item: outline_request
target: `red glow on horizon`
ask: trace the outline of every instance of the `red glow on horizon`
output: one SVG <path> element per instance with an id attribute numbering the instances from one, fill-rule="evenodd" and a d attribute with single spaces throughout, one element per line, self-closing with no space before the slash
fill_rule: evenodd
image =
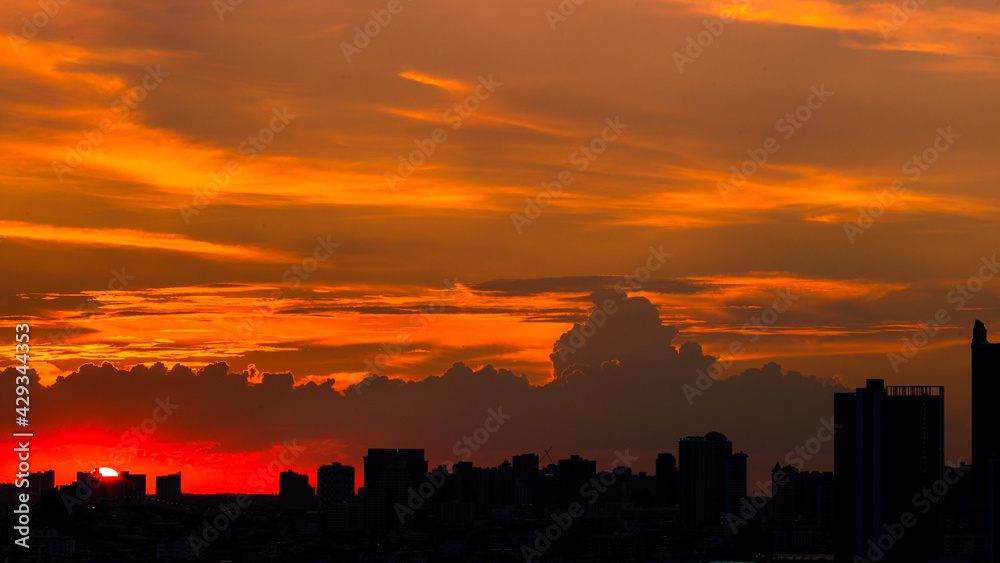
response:
<path id="1" fill-rule="evenodd" d="M 309 475 L 311 485 L 315 486 L 317 469 L 322 464 L 339 458 L 322 454 L 322 459 L 295 458 L 288 464 L 281 461 L 282 445 L 278 444 L 264 451 L 230 452 L 212 452 L 219 444 L 212 442 L 160 442 L 152 434 L 137 448 L 124 447 L 119 440 L 119 434 L 111 430 L 92 428 L 78 428 L 70 430 L 50 433 L 34 438 L 33 466 L 42 471 L 55 470 L 56 486 L 75 483 L 77 472 L 85 471 L 106 478 L 120 477 L 120 471 L 147 476 L 147 494 L 154 494 L 155 476 L 182 473 L 182 492 L 193 494 L 239 493 L 256 494 L 277 494 L 279 490 L 279 473 L 288 469 Z M 359 471 L 356 477 L 355 489 L 362 485 L 362 476 Z M 16 447 L 8 442 L 5 446 Z"/>

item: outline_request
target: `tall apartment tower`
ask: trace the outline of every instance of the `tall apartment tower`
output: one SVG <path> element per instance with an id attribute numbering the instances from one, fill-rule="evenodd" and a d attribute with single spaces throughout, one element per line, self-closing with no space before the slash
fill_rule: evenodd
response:
<path id="1" fill-rule="evenodd" d="M 799 471 L 796 467 L 789 465 L 783 468 L 777 461 L 772 471 L 772 487 L 771 506 L 772 520 L 778 527 L 787 527 L 795 524 L 799 514 L 798 508 L 799 502 L 799 492 L 797 487 L 799 479 Z"/>
<path id="2" fill-rule="evenodd" d="M 309 476 L 306 474 L 299 474 L 289 469 L 279 474 L 279 505 L 284 509 L 290 509 L 305 510 L 311 508 L 314 502 L 315 496 L 315 490 L 309 484 Z"/>
<path id="3" fill-rule="evenodd" d="M 155 477 L 155 496 L 159 499 L 171 502 L 180 502 L 182 493 L 181 482 L 181 473 L 174 474 Z"/>
<path id="4" fill-rule="evenodd" d="M 974 326 L 971 347 L 971 404 L 972 426 L 971 430 L 973 494 L 972 516 L 973 526 L 980 531 L 985 531 L 987 553 L 979 555 L 977 560 L 992 563 L 1000 563 L 1000 491 L 997 486 L 1000 481 L 1000 436 L 1000 345 L 988 342 L 986 326 L 977 320 Z"/>
<path id="5" fill-rule="evenodd" d="M 362 518 L 365 529 L 377 534 L 383 534 L 389 531 L 403 527 L 393 508 L 397 503 L 406 506 L 408 490 L 412 488 L 416 489 L 426 478 L 428 466 L 423 449 L 368 449 L 368 455 L 364 457 L 364 480 Z"/>
<path id="6" fill-rule="evenodd" d="M 531 453 L 514 455 L 512 459 L 512 469 L 515 481 L 515 504 L 519 506 L 533 506 L 537 501 L 537 488 L 539 469 L 539 455 Z"/>
<path id="7" fill-rule="evenodd" d="M 558 470 L 556 475 L 557 483 L 557 495 L 560 505 L 567 506 L 580 497 L 580 488 L 597 475 L 597 464 L 595 460 L 587 460 L 576 454 L 572 454 L 568 459 L 558 459 Z"/>
<path id="8" fill-rule="evenodd" d="M 656 459 L 655 470 L 656 504 L 661 507 L 670 506 L 677 504 L 678 484 L 678 471 L 675 457 L 669 453 L 659 453 Z"/>
<path id="9" fill-rule="evenodd" d="M 746 454 L 740 452 L 734 456 L 732 452 L 732 442 L 719 432 L 711 432 L 702 437 L 687 437 L 679 440 L 679 495 L 682 525 L 689 527 L 723 525 L 726 514 L 738 509 L 739 502 L 746 494 Z"/>
<path id="10" fill-rule="evenodd" d="M 725 514 L 738 514 L 741 502 L 747 494 L 747 464 L 748 454 L 741 451 L 732 455 L 725 460 L 725 497 L 726 501 Z"/>
<path id="11" fill-rule="evenodd" d="M 835 561 L 851 562 L 856 555 L 868 560 L 872 546 L 891 545 L 879 559 L 880 563 L 925 563 L 941 555 L 943 548 L 943 527 L 940 503 L 915 502 L 922 490 L 932 487 L 942 476 L 944 466 L 943 447 L 944 388 L 940 386 L 885 386 L 882 379 L 869 379 L 865 388 L 859 388 L 853 393 L 837 393 L 834 398 L 835 424 L 839 425 L 834 438 L 835 470 Z M 916 520 L 899 539 L 886 536 L 895 524 L 909 522 L 909 516 Z"/>
<path id="12" fill-rule="evenodd" d="M 337 463 L 332 463 L 318 468 L 317 475 L 317 496 L 321 508 L 328 509 L 339 503 L 347 502 L 353 499 L 354 493 L 355 468 Z"/>

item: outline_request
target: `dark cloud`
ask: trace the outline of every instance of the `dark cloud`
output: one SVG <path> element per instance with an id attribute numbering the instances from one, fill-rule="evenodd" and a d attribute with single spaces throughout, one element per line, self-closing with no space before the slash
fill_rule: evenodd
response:
<path id="1" fill-rule="evenodd" d="M 611 292 L 594 292 L 593 297 L 595 308 L 584 323 L 576 324 L 558 339 L 550 356 L 556 378 L 566 377 L 567 370 L 578 364 L 599 369 L 605 362 L 616 361 L 625 370 L 676 370 L 677 351 L 670 344 L 678 332 L 675 326 L 662 326 L 657 309 L 644 297 L 627 298 Z"/>
<path id="2" fill-rule="evenodd" d="M 588 293 L 601 289 L 611 289 L 624 278 L 621 276 L 568 276 L 556 278 L 521 279 L 503 279 L 487 281 L 469 285 L 470 289 L 505 296 L 531 296 L 548 293 Z M 642 290 L 654 293 L 689 294 L 695 293 L 704 288 L 704 284 L 686 280 L 650 280 L 642 284 Z"/>
<path id="3" fill-rule="evenodd" d="M 157 398 L 168 398 L 181 407 L 158 432 L 158 439 L 169 442 L 218 442 L 217 452 L 263 451 L 284 440 L 295 439 L 305 443 L 335 441 L 346 458 L 358 465 L 366 447 L 399 446 L 425 447 L 432 464 L 453 458 L 452 444 L 481 425 L 488 408 L 501 408 L 512 417 L 477 456 L 476 463 L 493 463 L 515 451 L 541 451 L 554 444 L 561 455 L 629 448 L 650 463 L 658 451 L 675 451 L 679 437 L 721 430 L 762 469 L 814 434 L 821 418 L 832 413 L 832 393 L 844 388 L 794 372 L 784 372 L 773 363 L 712 383 L 691 405 L 681 387 L 693 383 L 716 360 L 691 341 L 675 347 L 676 328 L 661 324 L 659 313 L 644 297 L 618 298 L 619 308 L 568 359 L 554 361 L 559 376 L 545 385 L 532 385 L 525 376 L 489 365 L 474 369 L 459 361 L 439 375 L 412 382 L 375 375 L 339 393 L 330 382 L 295 385 L 293 373 L 230 372 L 226 364 L 218 363 L 196 370 L 179 365 L 169 368 L 162 363 L 123 370 L 109 364 L 85 366 L 32 393 L 32 414 L 38 424 L 34 431 L 53 433 L 84 420 L 103 427 L 124 429 L 149 416 Z M 0 399 L 12 401 L 12 386 L 4 386 Z M 594 294 L 598 307 L 613 294 Z M 500 350 L 478 350 L 478 355 L 496 353 Z M 15 370 L 8 368 L 3 375 L 12 379 Z M 568 342 L 572 330 L 559 339 Z"/>

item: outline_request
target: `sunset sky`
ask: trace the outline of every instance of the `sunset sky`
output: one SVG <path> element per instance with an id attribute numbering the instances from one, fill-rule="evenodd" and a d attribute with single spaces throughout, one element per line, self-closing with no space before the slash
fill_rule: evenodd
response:
<path id="1" fill-rule="evenodd" d="M 946 461 L 969 460 L 969 343 L 975 318 L 1000 332 L 995 254 L 1000 236 L 997 156 L 1000 145 L 1000 2 L 690 1 L 420 0 L 345 2 L 235 0 L 159 2 L 7 0 L 0 7 L 6 42 L 0 48 L 1 313 L 7 326 L 30 322 L 32 363 L 41 385 L 32 388 L 33 471 L 54 468 L 60 484 L 120 453 L 117 469 L 150 474 L 183 471 L 185 492 L 238 491 L 292 439 L 305 448 L 288 468 L 310 473 L 334 460 L 358 467 L 367 447 L 424 447 L 432 466 L 455 459 L 452 444 L 481 425 L 488 409 L 501 405 L 513 417 L 471 460 L 485 466 L 522 451 L 591 455 L 602 466 L 621 448 L 641 452 L 637 470 L 652 471 L 656 451 L 676 452 L 678 437 L 720 430 L 750 455 L 750 486 L 832 414 L 832 393 L 883 377 L 889 385 L 946 385 Z M 553 367 L 554 343 L 617 286 L 640 299 L 598 331 L 600 344 L 578 352 L 579 378 Z M 714 385 L 689 404 L 682 387 L 737 341 L 746 347 Z M 181 406 L 136 448 L 121 439 L 169 395 Z M 888 358 L 943 308 L 948 319 L 906 363 Z M 760 330 L 742 330 L 785 294 L 796 299 Z M 832 444 L 807 468 L 832 470 Z M 14 366 L 12 329 L 1 365 Z M 13 404 L 13 377 L 0 396 Z M 381 379 L 361 382 L 378 362 Z"/>

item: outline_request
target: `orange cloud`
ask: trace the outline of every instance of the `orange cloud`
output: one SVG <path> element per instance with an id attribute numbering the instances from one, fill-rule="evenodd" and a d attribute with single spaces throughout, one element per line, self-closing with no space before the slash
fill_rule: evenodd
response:
<path id="1" fill-rule="evenodd" d="M 122 247 L 179 252 L 210 260 L 239 260 L 263 262 L 288 262 L 298 260 L 296 256 L 283 252 L 242 245 L 227 245 L 195 240 L 177 234 L 144 232 L 132 229 L 113 229 L 63 227 L 30 223 L 18 221 L 0 221 L 0 235 L 12 238 L 62 244 L 117 247 Z"/>
<path id="2" fill-rule="evenodd" d="M 470 90 L 469 86 L 460 81 L 435 77 L 415 71 L 407 71 L 399 73 L 400 77 L 420 83 L 437 87 L 445 90 L 449 92 L 465 92 Z"/>

